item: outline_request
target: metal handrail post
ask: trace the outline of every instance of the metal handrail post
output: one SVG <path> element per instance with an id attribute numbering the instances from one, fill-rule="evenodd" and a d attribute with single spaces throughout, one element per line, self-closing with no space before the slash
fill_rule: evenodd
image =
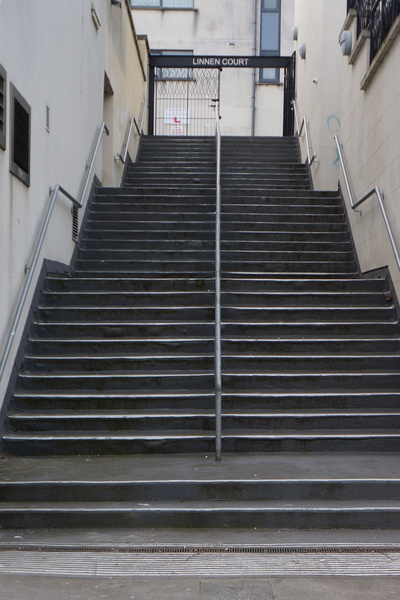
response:
<path id="1" fill-rule="evenodd" d="M 104 121 L 100 127 L 94 151 L 92 157 L 91 161 L 87 168 L 87 173 L 85 183 L 80 198 L 80 207 L 82 207 L 84 199 L 86 195 L 87 189 L 89 185 L 90 177 L 96 158 L 97 154 L 100 144 L 103 133 L 109 135 L 109 131 Z"/>
<path id="2" fill-rule="evenodd" d="M 299 123 L 297 110 L 297 106 L 295 100 L 292 100 L 292 104 L 294 112 L 297 129 L 296 130 L 296 135 L 299 136 L 301 132 L 300 129 Z"/>
<path id="3" fill-rule="evenodd" d="M 341 149 L 341 145 L 340 143 L 337 135 L 334 136 L 334 137 L 342 170 L 347 191 L 348 194 L 351 207 L 354 208 L 354 202 L 352 193 L 346 168 L 344 161 L 343 155 Z"/>
<path id="4" fill-rule="evenodd" d="M 310 167 L 316 158 L 316 154 L 313 153 L 312 158 L 311 155 L 311 148 L 309 138 L 308 126 L 307 121 L 305 116 L 304 119 L 304 124 L 305 134 L 307 149 L 307 156 L 308 164 Z"/>
<path id="5" fill-rule="evenodd" d="M 125 164 L 128 152 L 130 140 L 132 132 L 133 125 L 135 122 L 135 118 L 133 115 L 130 120 L 130 122 L 127 139 L 126 141 L 124 153 L 123 154 L 119 153 L 117 154 L 117 158 L 120 159 L 123 164 Z"/>
<path id="6" fill-rule="evenodd" d="M 387 215 L 383 202 L 383 197 L 378 187 L 375 187 L 375 192 L 377 196 L 386 226 L 394 254 L 399 270 L 400 270 L 400 258 L 396 243 L 393 234 Z"/>
<path id="7" fill-rule="evenodd" d="M 216 215 L 215 238 L 215 457 L 216 461 L 221 461 L 222 444 L 221 440 L 222 436 L 222 399 L 221 401 L 222 389 L 221 356 L 221 260 L 220 249 L 221 227 L 221 187 L 220 183 L 221 169 L 221 140 L 219 106 L 218 100 L 215 107 L 216 121 Z"/>

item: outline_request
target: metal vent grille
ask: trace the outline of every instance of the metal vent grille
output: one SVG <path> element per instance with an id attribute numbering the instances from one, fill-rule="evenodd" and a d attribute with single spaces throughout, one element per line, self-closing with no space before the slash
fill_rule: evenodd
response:
<path id="1" fill-rule="evenodd" d="M 78 207 L 74 205 L 72 205 L 71 214 L 72 212 L 72 240 L 76 243 L 78 242 L 79 230 Z"/>
<path id="2" fill-rule="evenodd" d="M 6 72 L 0 64 L 0 148 L 5 149 L 6 145 L 6 87 L 7 89 L 6 80 Z"/>
<path id="3" fill-rule="evenodd" d="M 47 104 L 46 106 L 46 131 L 49 132 L 50 132 L 50 108 Z"/>
<path id="4" fill-rule="evenodd" d="M 310 546 L 278 546 L 274 547 L 270 546 L 228 546 L 224 547 L 212 546 L 110 546 L 65 546 L 31 545 L 28 544 L 24 545 L 0 545 L 0 551 L 19 551 L 42 552 L 56 553 L 60 552 L 75 553 L 83 553 L 94 552 L 98 553 L 155 554 L 163 554 L 167 553 L 178 554 L 200 554 L 204 553 L 219 554 L 329 554 L 374 554 L 400 553 L 400 546 L 332 546 L 328 547 Z"/>

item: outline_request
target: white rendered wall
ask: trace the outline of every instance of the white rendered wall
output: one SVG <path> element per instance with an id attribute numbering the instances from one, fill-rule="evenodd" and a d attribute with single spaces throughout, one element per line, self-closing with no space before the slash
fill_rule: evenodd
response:
<path id="1" fill-rule="evenodd" d="M 304 43 L 306 47 L 306 58 L 302 59 L 297 52 L 297 101 L 299 120 L 306 116 L 309 127 L 312 152 L 316 154 L 317 158 L 312 167 L 314 185 L 316 189 L 336 189 L 339 174 L 336 149 L 333 137 L 339 131 L 341 122 L 340 114 L 341 102 L 341 60 L 342 56 L 338 40 L 339 33 L 346 13 L 346 0 L 325 0 L 318 2 L 310 2 L 310 0 L 296 0 L 295 9 L 295 24 L 298 28 L 297 51 Z M 307 157 L 304 133 L 301 140 L 303 159 Z"/>
<path id="2" fill-rule="evenodd" d="M 121 8 L 111 6 L 109 0 L 95 0 L 94 4 L 101 24 L 99 31 L 95 28 L 91 14 L 92 0 L 70 0 L 60 3 L 53 0 L 25 0 L 22 6 L 13 0 L 2 0 L 0 7 L 0 62 L 7 73 L 7 150 L 0 149 L 0 350 L 3 350 L 15 307 L 25 280 L 25 265 L 29 265 L 34 247 L 49 200 L 49 188 L 59 183 L 74 196 L 79 197 L 84 182 L 86 165 L 91 157 L 95 140 L 103 120 L 104 74 L 106 69 L 112 72 L 116 111 L 110 126 L 113 142 L 108 156 L 116 155 L 120 151 L 126 127 L 125 117 L 136 112 L 137 117 L 145 87 L 143 68 L 139 68 L 134 32 L 129 5 L 124 1 Z M 30 188 L 9 172 L 10 144 L 10 103 L 9 92 L 11 82 L 31 107 L 31 129 Z M 33 282 L 32 291 L 44 257 L 69 264 L 75 247 L 71 239 L 71 202 L 60 195 L 55 207 Z M 102 150 L 101 146 L 93 173 L 109 184 L 119 184 L 123 166 L 114 161 L 103 169 Z M 17 347 L 30 301 L 29 295 L 6 370 L 0 385 L 0 399 L 4 394 L 13 356 Z M 50 131 L 46 131 L 46 105 L 50 110 Z"/>
<path id="3" fill-rule="evenodd" d="M 369 40 L 366 40 L 353 64 L 349 64 L 348 56 L 342 58 L 342 125 L 340 137 L 347 166 L 352 190 L 355 201 L 360 198 L 376 186 L 383 192 L 386 211 L 398 248 L 400 248 L 400 80 L 396 74 L 399 70 L 400 58 L 400 38 L 397 34 L 391 47 L 385 51 L 382 61 L 366 89 L 362 91 L 361 87 L 369 66 Z M 400 295 L 400 276 L 383 218 L 375 196 L 365 202 L 362 207 L 362 215 L 350 210 L 350 216 L 362 270 L 366 271 L 388 265 L 398 293 Z"/>
<path id="4" fill-rule="evenodd" d="M 254 0 L 195 0 L 195 10 L 180 10 L 132 9 L 137 32 L 148 34 L 150 49 L 155 50 L 191 50 L 198 55 L 253 55 L 254 45 L 259 55 L 260 11 L 260 0 L 257 0 L 257 40 L 254 44 Z M 222 135 L 251 135 L 252 123 L 252 111 L 253 81 L 251 69 L 225 69 L 222 74 L 221 89 Z M 256 84 L 255 135 L 282 135 L 283 107 L 283 85 Z M 281 54 L 290 56 L 294 50 L 290 32 L 293 26 L 294 0 L 282 0 Z M 257 83 L 259 78 L 257 70 L 256 77 Z"/>

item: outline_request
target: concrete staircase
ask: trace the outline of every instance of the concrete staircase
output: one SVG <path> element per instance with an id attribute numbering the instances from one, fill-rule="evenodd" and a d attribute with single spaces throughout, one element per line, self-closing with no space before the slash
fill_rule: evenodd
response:
<path id="1" fill-rule="evenodd" d="M 297 140 L 289 138 L 222 138 L 222 280 L 223 462 L 213 463 L 214 435 L 213 390 L 215 166 L 214 141 L 210 138 L 153 138 L 143 138 L 139 161 L 129 167 L 123 188 L 100 188 L 92 204 L 71 278 L 49 275 L 42 290 L 4 431 L 5 475 L 1 480 L 0 527 L 103 527 L 396 528 L 400 514 L 400 480 L 397 476 L 395 454 L 400 448 L 400 399 L 399 328 L 393 295 L 386 279 L 362 279 L 352 245 L 342 200 L 337 193 L 312 191 L 308 169 L 300 163 Z"/>

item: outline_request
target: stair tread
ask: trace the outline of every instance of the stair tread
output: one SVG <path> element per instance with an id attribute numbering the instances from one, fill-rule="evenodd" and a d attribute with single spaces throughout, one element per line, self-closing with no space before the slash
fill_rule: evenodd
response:
<path id="1" fill-rule="evenodd" d="M 80 419 L 113 418 L 111 419 L 147 418 L 162 417 L 207 416 L 214 417 L 215 411 L 208 409 L 187 410 L 174 408 L 162 409 L 151 408 L 144 410 L 122 409 L 118 410 L 114 409 L 84 411 L 86 409 L 74 410 L 63 410 L 55 409 L 51 411 L 40 410 L 8 411 L 11 418 L 32 419 L 42 418 L 59 420 L 70 417 Z M 378 408 L 372 409 L 344 409 L 340 408 L 324 409 L 281 409 L 277 410 L 255 409 L 222 410 L 222 417 L 239 416 L 254 416 L 259 417 L 264 416 L 273 419 L 288 417 L 300 418 L 307 417 L 368 416 L 400 416 L 400 409 Z"/>
<path id="2" fill-rule="evenodd" d="M 375 511 L 381 509 L 388 511 L 400 511 L 400 500 L 394 500 L 309 500 L 268 500 L 262 501 L 250 500 L 243 503 L 233 500 L 203 500 L 193 501 L 187 500 L 162 502 L 146 501 L 146 497 L 142 502 L 134 501 L 126 502 L 108 501 L 70 501 L 66 499 L 62 501 L 34 501 L 20 502 L 0 502 L 0 512 L 14 512 L 25 511 L 32 513 L 36 511 L 53 511 L 69 513 L 74 512 L 83 513 L 87 512 L 106 511 L 111 513 L 115 511 L 137 511 L 141 513 L 155 511 L 166 512 L 219 511 L 233 511 L 239 513 L 250 513 L 255 511 L 272 512 L 276 511 L 291 512 L 303 511 L 322 512 L 328 510 L 334 512 L 349 511 Z"/>
<path id="3" fill-rule="evenodd" d="M 8 432 L 4 433 L 4 439 L 25 439 L 48 440 L 57 439 L 74 440 L 93 439 L 97 440 L 128 439 L 173 439 L 177 440 L 194 438 L 199 439 L 204 438 L 215 439 L 215 431 L 197 430 L 179 430 L 143 431 L 130 430 L 112 431 L 81 431 L 68 432 L 59 431 L 41 432 Z M 326 429 L 304 430 L 281 430 L 277 432 L 273 430 L 223 430 L 222 439 L 233 437 L 237 439 L 244 438 L 262 439 L 266 438 L 273 439 L 312 439 L 316 438 L 333 439 L 344 439 L 348 438 L 365 439 L 394 437 L 399 438 L 400 433 L 400 429 L 370 429 L 366 431 L 348 429 L 336 430 Z"/>

